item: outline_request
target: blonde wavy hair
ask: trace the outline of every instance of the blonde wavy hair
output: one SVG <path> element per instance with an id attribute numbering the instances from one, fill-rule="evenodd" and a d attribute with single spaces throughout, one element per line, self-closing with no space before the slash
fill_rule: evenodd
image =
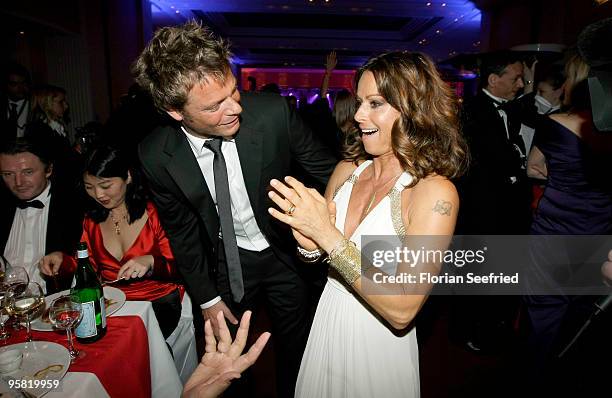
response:
<path id="1" fill-rule="evenodd" d="M 563 104 L 565 108 L 588 108 L 590 104 L 586 97 L 588 96 L 588 89 L 586 81 L 590 71 L 590 67 L 584 61 L 580 54 L 575 50 L 570 50 L 565 66 L 565 70 L 566 80 L 564 84 L 564 91 Z"/>
<path id="2" fill-rule="evenodd" d="M 31 95 L 31 110 L 33 120 L 39 120 L 48 123 L 53 120 L 65 125 L 68 121 L 61 118 L 61 120 L 55 120 L 51 111 L 55 98 L 61 95 L 66 95 L 66 92 L 63 88 L 51 85 L 42 85 L 34 88 Z"/>

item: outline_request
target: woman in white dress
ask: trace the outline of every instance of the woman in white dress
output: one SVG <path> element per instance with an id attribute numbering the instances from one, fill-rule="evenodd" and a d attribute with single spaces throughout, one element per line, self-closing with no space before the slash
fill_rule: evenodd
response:
<path id="1" fill-rule="evenodd" d="M 420 393 L 417 343 L 413 320 L 426 299 L 430 286 L 403 284 L 378 284 L 372 274 L 380 271 L 390 275 L 412 270 L 406 263 L 391 261 L 379 269 L 363 263 L 360 251 L 364 235 L 384 235 L 388 244 L 398 247 L 406 244 L 406 240 L 418 236 L 439 236 L 436 249 L 445 249 L 453 233 L 458 209 L 458 198 L 454 185 L 448 180 L 459 175 L 467 163 L 465 145 L 458 130 L 456 101 L 447 84 L 442 81 L 433 63 L 423 54 L 406 52 L 389 52 L 371 59 L 356 73 L 358 107 L 355 117 L 359 130 L 351 147 L 346 148 L 346 160 L 338 164 L 330 180 L 324 197 L 289 176 L 282 182 L 273 179 L 270 196 L 280 209 L 270 209 L 271 215 L 290 226 L 299 244 L 298 251 L 306 261 L 314 261 L 324 253 L 328 254 L 330 269 L 328 281 L 319 302 L 301 366 L 296 389 L 296 397 L 418 397 Z"/>

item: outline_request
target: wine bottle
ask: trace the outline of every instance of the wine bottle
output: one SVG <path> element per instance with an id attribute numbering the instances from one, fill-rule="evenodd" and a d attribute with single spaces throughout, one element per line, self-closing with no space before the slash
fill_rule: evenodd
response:
<path id="1" fill-rule="evenodd" d="M 74 284 L 71 291 L 78 296 L 81 302 L 83 316 L 81 322 L 76 326 L 75 333 L 78 341 L 82 343 L 91 343 L 96 341 L 103 337 L 106 333 L 107 328 L 106 321 L 106 311 L 103 290 L 99 280 L 89 261 L 88 250 L 85 242 L 80 242 L 77 248 L 77 266 Z"/>

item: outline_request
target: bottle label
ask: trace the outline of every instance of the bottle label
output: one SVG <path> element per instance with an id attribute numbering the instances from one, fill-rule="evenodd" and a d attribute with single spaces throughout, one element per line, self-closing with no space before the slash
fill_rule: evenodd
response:
<path id="1" fill-rule="evenodd" d="M 77 250 L 77 258 L 81 259 L 82 258 L 88 258 L 88 250 L 86 249 L 82 250 Z"/>
<path id="2" fill-rule="evenodd" d="M 95 336 L 97 333 L 96 324 L 95 307 L 95 301 L 90 301 L 81 303 L 83 316 L 81 321 L 77 327 L 75 331 L 77 337 L 84 338 Z"/>
<path id="3" fill-rule="evenodd" d="M 100 298 L 101 318 L 101 324 L 102 328 L 105 328 L 106 326 L 106 313 L 105 302 L 105 298 L 102 294 L 102 297 Z"/>

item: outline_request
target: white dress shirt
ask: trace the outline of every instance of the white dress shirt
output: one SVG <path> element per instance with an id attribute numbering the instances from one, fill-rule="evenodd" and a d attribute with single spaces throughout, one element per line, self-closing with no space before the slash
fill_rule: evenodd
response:
<path id="1" fill-rule="evenodd" d="M 45 254 L 47 229 L 49 210 L 49 206 L 51 197 L 50 192 L 51 182 L 49 182 L 41 194 L 31 200 L 40 200 L 45 206 L 41 209 L 30 207 L 24 209 L 16 208 L 12 226 L 9 235 L 4 252 L 4 256 L 12 266 L 21 266 L 25 268 L 28 273 L 31 282 L 36 282 L 40 284 L 44 292 L 46 292 L 46 285 L 38 266 L 39 261 Z"/>
<path id="2" fill-rule="evenodd" d="M 259 252 L 269 247 L 269 243 L 257 224 L 247 191 L 241 167 L 235 140 L 223 140 L 221 150 L 226 162 L 230 194 L 232 215 L 237 244 L 242 249 Z M 186 136 L 217 208 L 217 203 L 213 167 L 214 153 L 203 146 L 210 138 L 204 138 L 193 136 L 181 127 Z M 218 297 L 200 306 L 203 308 L 207 308 L 222 300 Z"/>

